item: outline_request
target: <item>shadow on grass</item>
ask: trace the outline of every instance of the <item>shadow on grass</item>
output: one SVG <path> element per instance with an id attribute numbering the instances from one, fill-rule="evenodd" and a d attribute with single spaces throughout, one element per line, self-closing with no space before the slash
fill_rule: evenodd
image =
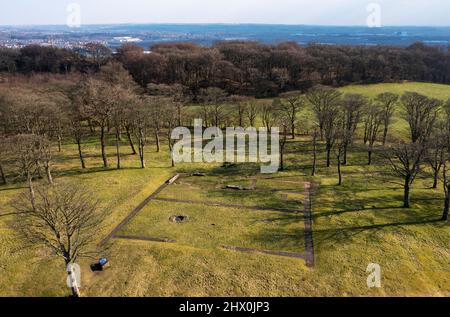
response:
<path id="1" fill-rule="evenodd" d="M 361 234 L 366 232 L 370 232 L 372 236 L 372 239 L 376 240 L 374 234 L 387 228 L 400 228 L 405 226 L 409 226 L 431 224 L 438 224 L 440 223 L 445 224 L 438 218 L 431 218 L 427 217 L 425 218 L 421 218 L 414 221 L 396 222 L 391 223 L 370 225 L 349 227 L 338 228 L 334 229 L 314 230 L 314 240 L 316 245 L 319 246 L 329 245 L 350 242 L 351 239 Z"/>

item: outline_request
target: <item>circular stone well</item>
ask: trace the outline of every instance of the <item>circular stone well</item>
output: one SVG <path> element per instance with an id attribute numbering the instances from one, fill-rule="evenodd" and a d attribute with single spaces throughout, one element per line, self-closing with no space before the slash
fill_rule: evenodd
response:
<path id="1" fill-rule="evenodd" d="M 188 220 L 188 216 L 178 215 L 174 215 L 169 218 L 170 221 L 174 223 L 182 223 L 187 221 Z"/>

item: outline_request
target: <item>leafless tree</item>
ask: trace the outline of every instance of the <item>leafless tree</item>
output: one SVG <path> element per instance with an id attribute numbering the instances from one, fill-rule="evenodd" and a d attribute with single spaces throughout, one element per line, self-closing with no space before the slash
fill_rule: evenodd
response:
<path id="1" fill-rule="evenodd" d="M 237 121 L 236 119 L 237 126 L 242 127 L 244 127 L 245 112 L 246 108 L 245 106 L 245 102 L 249 102 L 248 101 L 249 98 L 243 96 L 233 95 L 229 97 L 230 102 L 234 105 L 235 114 Z"/>
<path id="2" fill-rule="evenodd" d="M 380 128 L 384 121 L 385 112 L 383 111 L 386 109 L 381 109 L 378 104 L 370 102 L 366 108 L 366 113 L 364 117 L 365 127 L 365 132 L 368 144 L 367 146 L 368 156 L 368 165 L 372 165 L 372 155 L 374 148 L 375 143 L 377 142 Z"/>
<path id="3" fill-rule="evenodd" d="M 94 43 L 89 43 L 85 45 L 85 48 L 88 54 L 92 59 L 95 64 L 99 67 L 106 62 L 109 57 L 110 57 L 112 53 L 111 50 L 102 44 L 93 42 Z"/>
<path id="4" fill-rule="evenodd" d="M 73 274 L 68 265 L 73 264 L 80 258 L 92 258 L 99 253 L 96 244 L 96 240 L 104 215 L 98 211 L 96 200 L 78 184 L 65 184 L 53 186 L 38 187 L 34 196 L 23 194 L 13 203 L 17 212 L 13 227 L 17 232 L 24 246 L 44 250 L 62 259 L 68 269 L 69 276 Z M 72 287 L 73 296 L 80 296 L 78 288 Z"/>
<path id="5" fill-rule="evenodd" d="M 361 95 L 357 94 L 346 94 L 343 99 L 342 105 L 343 107 L 343 127 L 342 132 L 344 133 L 343 138 L 343 159 L 342 164 L 345 165 L 347 164 L 347 156 L 348 148 L 353 142 L 354 136 L 359 123 L 361 119 L 363 109 L 367 106 L 367 101 L 365 97 Z"/>
<path id="6" fill-rule="evenodd" d="M 50 141 L 46 138 L 44 137 L 40 137 L 36 140 L 38 141 L 39 152 L 37 160 L 43 164 L 48 182 L 51 186 L 54 183 L 51 171 L 52 151 L 52 145 Z"/>
<path id="7" fill-rule="evenodd" d="M 443 212 L 442 221 L 448 221 L 449 216 L 450 202 L 450 180 L 449 161 L 448 154 L 446 154 L 447 156 L 444 160 L 443 166 L 442 171 L 443 169 L 443 178 L 442 178 L 445 196 L 444 203 L 444 208 Z"/>
<path id="8" fill-rule="evenodd" d="M 336 107 L 340 102 L 341 93 L 335 89 L 324 86 L 316 86 L 307 93 L 306 97 L 312 106 L 318 122 L 320 134 L 322 141 L 324 138 L 325 126 L 329 124 L 329 117 L 330 113 L 334 112 Z"/>
<path id="9" fill-rule="evenodd" d="M 3 166 L 2 160 L 5 158 L 7 150 L 5 149 L 7 148 L 6 144 L 6 138 L 2 135 L 0 133 L 0 178 L 3 184 L 7 184 L 7 180 L 5 172 Z"/>
<path id="10" fill-rule="evenodd" d="M 288 115 L 279 108 L 271 106 L 271 111 L 273 118 L 273 123 L 280 127 L 281 135 L 279 144 L 280 156 L 280 165 L 279 170 L 284 172 L 285 168 L 285 155 L 287 142 L 287 138 L 290 130 L 290 119 Z M 275 105 L 276 107 L 276 102 Z"/>
<path id="11" fill-rule="evenodd" d="M 82 124 L 83 120 L 81 115 L 77 110 L 75 107 L 74 108 L 70 115 L 70 120 L 69 127 L 70 133 L 72 136 L 76 144 L 77 144 L 78 154 L 80 161 L 82 169 L 86 169 L 86 166 L 82 149 L 82 144 L 83 140 L 86 135 L 86 133 L 84 129 Z"/>
<path id="12" fill-rule="evenodd" d="M 163 113 L 162 115 L 167 129 L 167 133 L 169 149 L 171 160 L 171 166 L 175 168 L 175 163 L 173 155 L 173 147 L 175 143 L 171 136 L 173 130 L 176 126 L 177 118 L 175 110 L 174 112 L 175 105 L 169 100 L 167 100 L 164 104 Z"/>
<path id="13" fill-rule="evenodd" d="M 395 108 L 399 98 L 397 94 L 386 92 L 388 93 L 382 93 L 377 96 L 375 100 L 382 108 L 382 112 L 383 126 L 384 126 L 382 142 L 383 146 L 386 144 L 388 134 L 391 123 L 392 118 L 395 111 Z"/>
<path id="14" fill-rule="evenodd" d="M 444 117 L 447 123 L 446 128 L 445 126 L 447 145 L 449 153 L 450 151 L 450 99 L 448 99 L 446 103 L 444 105 Z"/>
<path id="15" fill-rule="evenodd" d="M 432 188 L 436 189 L 438 185 L 439 176 L 442 168 L 445 162 L 445 157 L 447 153 L 447 132 L 445 128 L 446 124 L 442 121 L 437 124 L 432 133 L 430 139 L 428 143 L 428 150 L 425 156 L 425 160 L 429 167 L 431 168 L 433 176 L 433 183 Z"/>
<path id="16" fill-rule="evenodd" d="M 422 165 L 426 151 L 425 145 L 420 143 L 409 143 L 399 142 L 396 144 L 391 146 L 385 153 L 386 158 L 388 159 L 391 170 L 395 176 L 402 178 L 404 183 L 403 208 L 410 208 L 410 189 L 417 176 L 421 170 Z"/>
<path id="17" fill-rule="evenodd" d="M 217 127 L 219 127 L 221 123 L 224 118 L 224 105 L 227 100 L 227 96 L 226 92 L 219 88 L 213 87 L 212 88 L 202 89 L 199 98 L 201 102 L 204 109 L 204 116 L 205 124 L 209 123 L 208 122 L 208 117 L 211 116 L 212 124 Z"/>
<path id="18" fill-rule="evenodd" d="M 317 164 L 317 142 L 320 135 L 319 131 L 316 129 L 314 129 L 312 137 L 313 153 L 312 173 L 311 177 L 312 176 L 315 176 L 316 172 Z"/>
<path id="19" fill-rule="evenodd" d="M 426 143 L 431 133 L 438 114 L 439 107 L 442 103 L 436 99 L 432 99 L 414 92 L 407 92 L 402 96 L 401 101 L 406 111 L 406 118 L 409 124 L 412 142 Z"/>
<path id="20" fill-rule="evenodd" d="M 278 121 L 281 108 L 280 107 L 280 103 L 278 99 L 276 99 L 271 103 L 264 103 L 261 107 L 260 116 L 261 114 L 261 120 L 263 124 L 266 128 L 269 133 L 270 133 L 272 128 L 277 121 Z M 282 124 L 286 124 L 285 119 Z M 285 114 L 283 114 L 283 117 L 286 118 Z M 283 132 L 287 132 L 285 131 L 283 130 Z"/>
<path id="21" fill-rule="evenodd" d="M 82 100 L 80 103 L 82 113 L 96 123 L 100 128 L 100 133 L 101 153 L 104 167 L 108 168 L 108 161 L 106 151 L 106 137 L 108 124 L 117 99 L 117 91 L 115 88 L 103 81 L 91 78 L 87 78 L 81 85 L 79 95 Z"/>
<path id="22" fill-rule="evenodd" d="M 33 134 L 20 134 L 12 137 L 8 140 L 11 150 L 11 152 L 20 175 L 22 175 L 26 179 L 29 191 L 31 202 L 33 202 L 35 195 L 33 180 L 38 168 L 39 161 L 41 152 L 40 151 L 41 137 Z"/>
<path id="23" fill-rule="evenodd" d="M 145 161 L 145 154 L 144 150 L 147 142 L 146 138 L 148 129 L 151 125 L 151 123 L 155 120 L 152 113 L 154 104 L 152 104 L 153 98 L 147 96 L 141 99 L 139 98 L 135 98 L 132 115 L 133 118 L 134 134 L 137 140 L 138 146 L 138 150 L 140 161 L 141 167 L 143 170 L 146 166 Z M 159 142 L 159 139 L 156 140 Z"/>
<path id="24" fill-rule="evenodd" d="M 306 102 L 304 98 L 300 92 L 292 91 L 294 92 L 285 93 L 280 96 L 281 97 L 280 106 L 282 111 L 285 112 L 286 117 L 289 119 L 290 123 L 291 135 L 292 139 L 295 139 L 295 135 L 297 119 L 298 114 L 304 106 Z"/>
<path id="25" fill-rule="evenodd" d="M 250 126 L 253 127 L 255 127 L 256 120 L 259 110 L 259 109 L 258 105 L 254 102 L 250 101 L 251 102 L 247 102 L 245 106 L 245 113 Z"/>

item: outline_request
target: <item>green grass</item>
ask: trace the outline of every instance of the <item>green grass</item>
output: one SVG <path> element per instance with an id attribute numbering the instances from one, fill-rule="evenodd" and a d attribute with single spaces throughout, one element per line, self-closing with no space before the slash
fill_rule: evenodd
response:
<path id="1" fill-rule="evenodd" d="M 435 98 L 446 101 L 446 100 L 450 99 L 450 89 L 449 85 L 441 84 L 428 83 L 408 82 L 402 83 L 386 83 L 367 85 L 351 85 L 340 88 L 343 93 L 350 93 L 361 94 L 365 95 L 370 98 L 375 98 L 379 93 L 389 92 L 401 95 L 406 92 L 417 92 L 430 97 Z"/>
<path id="2" fill-rule="evenodd" d="M 226 246 L 253 248 L 261 250 L 286 251 L 300 253 L 304 251 L 304 231 L 303 214 L 281 214 L 276 212 L 231 208 L 185 204 L 181 203 L 152 202 L 118 234 L 120 235 L 159 238 L 175 240 L 180 245 L 211 249 Z M 190 218 L 184 223 L 171 223 L 168 218 L 175 215 L 186 215 Z"/>
<path id="3" fill-rule="evenodd" d="M 375 154 L 373 167 L 366 167 L 366 154 L 360 145 L 351 150 L 348 166 L 343 167 L 344 185 L 337 186 L 336 166 L 326 169 L 322 144 L 318 165 L 318 174 L 313 180 L 317 185 L 313 199 L 313 231 L 316 267 L 308 269 L 302 260 L 252 253 L 242 253 L 220 249 L 221 244 L 275 250 L 301 252 L 303 223 L 294 215 L 271 212 L 185 204 L 153 202 L 145 208 L 120 233 L 176 239 L 174 244 L 113 239 L 107 255 L 111 262 L 111 269 L 101 273 L 90 273 L 88 260 L 82 260 L 82 294 L 88 296 L 388 296 L 450 296 L 450 226 L 439 221 L 443 206 L 443 189 L 431 190 L 431 179 L 424 174 L 413 184 L 410 209 L 401 209 L 402 189 L 400 180 L 388 174 L 386 164 Z M 123 170 L 114 170 L 114 149 L 112 141 L 109 147 L 111 169 L 102 170 L 97 139 L 92 139 L 86 146 L 88 170 L 80 170 L 75 146 L 65 143 L 62 153 L 56 155 L 55 172 L 57 181 L 69 179 L 84 185 L 102 202 L 101 208 L 109 213 L 105 226 L 99 233 L 100 240 L 135 207 L 176 171 L 191 173 L 196 170 L 207 172 L 207 177 L 181 179 L 179 184 L 167 187 L 160 197 L 229 203 L 236 203 L 241 205 L 291 208 L 304 198 L 302 182 L 310 180 L 311 165 L 310 140 L 305 137 L 290 141 L 287 148 L 286 171 L 273 175 L 259 175 L 258 166 L 240 165 L 234 169 L 224 169 L 216 164 L 183 164 L 171 169 L 166 147 L 161 153 L 155 153 L 153 144 L 147 147 L 148 168 L 141 170 L 136 156 L 123 155 Z M 0 187 L 0 296 L 63 296 L 69 293 L 66 287 L 64 265 L 57 259 L 47 260 L 42 253 L 22 249 L 7 224 L 13 218 L 5 214 L 12 211 L 9 202 L 24 189 L 20 183 Z M 343 91 L 359 92 L 372 96 L 383 91 L 401 92 L 411 90 L 443 99 L 450 97 L 450 86 L 428 84 L 406 83 L 344 87 Z M 368 263 L 379 263 L 382 270 L 382 288 L 370 290 L 366 284 Z M 247 186 L 254 177 L 258 179 L 257 190 L 246 192 L 222 190 L 222 186 L 230 183 Z M 393 126 L 393 135 L 400 137 L 408 134 L 399 108 Z M 189 214 L 189 222 L 181 224 L 172 224 L 167 220 L 173 214 Z M 124 140 L 122 150 L 125 154 L 130 152 Z M 305 121 L 311 116 L 306 110 L 302 116 Z M 288 194 L 288 202 L 283 199 L 283 194 Z"/>

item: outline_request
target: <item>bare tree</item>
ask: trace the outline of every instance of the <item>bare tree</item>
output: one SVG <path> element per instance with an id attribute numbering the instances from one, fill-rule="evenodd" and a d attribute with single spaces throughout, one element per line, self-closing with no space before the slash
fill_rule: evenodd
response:
<path id="1" fill-rule="evenodd" d="M 444 105 L 444 117 L 446 120 L 447 124 L 445 128 L 446 133 L 446 137 L 448 150 L 450 153 L 450 99 L 448 99 L 446 103 Z"/>
<path id="2" fill-rule="evenodd" d="M 397 94 L 386 92 L 388 93 L 382 93 L 377 96 L 375 100 L 382 108 L 382 112 L 383 126 L 384 126 L 382 142 L 383 146 L 386 144 L 388 134 L 391 123 L 392 118 L 395 111 L 395 107 L 398 101 L 399 97 Z"/>
<path id="3" fill-rule="evenodd" d="M 266 103 L 261 106 L 261 110 L 260 114 L 261 116 L 261 120 L 263 124 L 266 128 L 269 133 L 270 133 L 272 128 L 277 121 L 278 117 L 278 113 L 281 108 L 280 107 L 280 103 L 278 99 L 276 99 L 271 103 Z M 283 124 L 287 123 L 283 121 Z M 283 113 L 283 117 L 285 117 Z M 283 130 L 283 132 L 287 132 L 285 131 Z"/>
<path id="4" fill-rule="evenodd" d="M 26 178 L 29 191 L 32 200 L 35 195 L 33 181 L 33 179 L 37 171 L 37 163 L 39 159 L 39 151 L 40 137 L 32 134 L 20 134 L 13 137 L 9 139 L 9 144 L 11 148 L 11 152 L 13 156 L 15 164 L 16 164 L 20 175 Z"/>
<path id="5" fill-rule="evenodd" d="M 259 109 L 258 105 L 254 102 L 247 102 L 245 106 L 245 113 L 248 120 L 249 124 L 251 127 L 255 127 L 256 120 L 259 110 Z"/>
<path id="6" fill-rule="evenodd" d="M 103 163 L 103 167 L 108 168 L 108 161 L 106 151 L 106 140 L 107 128 L 117 97 L 117 90 L 106 82 L 90 78 L 81 83 L 79 95 L 82 100 L 80 103 L 82 113 L 88 117 L 100 127 L 100 132 L 101 152 Z"/>
<path id="7" fill-rule="evenodd" d="M 289 119 L 292 139 L 295 139 L 295 135 L 297 119 L 298 114 L 304 106 L 306 102 L 304 98 L 300 92 L 292 91 L 294 92 L 285 93 L 280 96 L 282 98 L 280 102 L 281 111 L 285 112 L 285 116 Z"/>
<path id="8" fill-rule="evenodd" d="M 312 138 L 313 138 L 312 142 L 313 146 L 313 158 L 312 171 L 312 175 L 310 176 L 315 176 L 316 172 L 317 164 L 317 141 L 319 137 L 319 131 L 316 129 L 314 129 Z"/>
<path id="9" fill-rule="evenodd" d="M 287 142 L 287 138 L 290 130 L 290 120 L 287 114 L 277 107 L 271 107 L 271 112 L 273 117 L 274 123 L 278 125 L 281 129 L 282 134 L 279 142 L 280 158 L 280 166 L 279 170 L 284 172 L 285 168 L 285 154 Z"/>
<path id="10" fill-rule="evenodd" d="M 442 168 L 445 162 L 445 156 L 447 152 L 447 133 L 445 129 L 445 122 L 439 122 L 433 130 L 430 139 L 428 143 L 428 150 L 425 156 L 425 160 L 429 167 L 431 168 L 433 176 L 433 183 L 432 188 L 436 189 L 438 185 L 439 176 Z"/>
<path id="11" fill-rule="evenodd" d="M 336 105 L 340 103 L 340 98 L 342 94 L 338 91 L 332 88 L 324 86 L 316 86 L 307 93 L 306 97 L 312 106 L 318 122 L 320 134 L 322 141 L 324 138 L 325 127 L 329 122 L 329 114 L 335 110 Z"/>
<path id="12" fill-rule="evenodd" d="M 365 125 L 365 132 L 368 144 L 367 146 L 368 156 L 368 165 L 372 165 L 372 155 L 374 148 L 375 143 L 377 142 L 378 138 L 379 131 L 384 119 L 385 114 L 384 109 L 381 109 L 378 104 L 375 104 L 370 102 L 366 108 L 366 113 L 364 117 Z"/>
<path id="13" fill-rule="evenodd" d="M 47 138 L 41 137 L 38 140 L 39 151 L 38 162 L 42 162 L 43 163 L 46 174 L 47 179 L 49 184 L 51 185 L 55 182 L 53 182 L 53 178 L 51 172 L 52 149 L 52 144 Z"/>
<path id="14" fill-rule="evenodd" d="M 111 55 L 112 54 L 111 50 L 102 44 L 93 42 L 94 43 L 89 43 L 85 45 L 85 48 L 88 54 L 92 59 L 95 64 L 96 64 L 98 68 L 107 61 L 107 60 Z"/>
<path id="15" fill-rule="evenodd" d="M 82 124 L 83 120 L 79 112 L 74 109 L 74 110 L 70 116 L 70 127 L 69 125 L 70 132 L 74 140 L 77 145 L 78 154 L 80 161 L 82 169 L 86 169 L 86 166 L 82 149 L 82 143 L 83 139 L 86 135 Z"/>
<path id="16" fill-rule="evenodd" d="M 145 162 L 145 152 L 144 152 L 147 140 L 146 139 L 147 134 L 147 130 L 150 125 L 150 120 L 155 120 L 153 116 L 152 109 L 153 111 L 152 103 L 153 99 L 150 97 L 145 97 L 142 99 L 136 98 L 134 102 L 133 110 L 132 114 L 133 119 L 134 133 L 137 140 L 138 146 L 138 151 L 140 160 L 141 168 L 143 169 L 146 167 Z M 159 142 L 159 138 L 157 141 Z"/>
<path id="17" fill-rule="evenodd" d="M 450 202 L 450 177 L 449 172 L 450 174 L 449 167 L 449 161 L 447 156 L 445 160 L 444 158 L 443 169 L 442 167 L 443 173 L 443 179 L 442 177 L 445 196 L 444 201 L 444 208 L 443 212 L 442 221 L 448 221 L 449 216 Z"/>
<path id="18" fill-rule="evenodd" d="M 78 185 L 74 184 L 67 184 L 48 187 L 37 187 L 35 197 L 29 194 L 23 194 L 15 201 L 14 206 L 17 212 L 13 227 L 17 232 L 24 246 L 41 249 L 59 257 L 63 260 L 70 276 L 72 275 L 69 264 L 74 264 L 79 258 L 92 258 L 100 252 L 96 247 L 96 240 L 103 218 L 103 214 L 98 212 L 97 203 L 94 198 Z M 73 296 L 80 296 L 78 288 L 72 287 Z"/>
<path id="19" fill-rule="evenodd" d="M 391 146 L 385 154 L 390 164 L 391 169 L 395 177 L 396 176 L 402 178 L 404 183 L 403 208 L 410 208 L 410 190 L 412 185 L 420 171 L 426 151 L 425 144 L 415 143 L 408 144 L 406 143 L 400 142 L 395 145 Z"/>
<path id="20" fill-rule="evenodd" d="M 348 148 L 353 142 L 354 136 L 359 123 L 361 119 L 362 111 L 367 104 L 367 100 L 364 96 L 357 94 L 346 94 L 343 99 L 342 106 L 343 104 L 343 127 L 342 132 L 344 133 L 343 140 L 343 159 L 342 164 L 345 165 L 347 164 L 347 156 Z"/>
<path id="21" fill-rule="evenodd" d="M 176 114 L 174 110 L 174 105 L 172 102 L 168 101 L 164 104 L 163 115 L 164 121 L 166 125 L 169 149 L 171 160 L 171 166 L 175 168 L 175 163 L 173 155 L 173 147 L 175 143 L 175 139 L 174 141 L 171 136 L 173 130 L 176 126 L 177 119 Z"/>
<path id="22" fill-rule="evenodd" d="M 3 184 L 7 184 L 7 180 L 5 172 L 3 166 L 2 160 L 6 155 L 6 138 L 4 137 L 0 134 L 0 177 Z"/>
<path id="23" fill-rule="evenodd" d="M 242 96 L 234 95 L 229 97 L 229 99 L 234 106 L 235 114 L 237 117 L 237 125 L 240 127 L 244 127 L 245 109 L 246 111 L 245 102 L 247 102 L 249 98 Z"/>
<path id="24" fill-rule="evenodd" d="M 211 116 L 213 126 L 219 127 L 221 123 L 224 118 L 224 104 L 227 99 L 227 93 L 220 88 L 212 87 L 205 89 L 201 90 L 199 98 L 203 105 L 204 109 L 204 119 L 208 121 L 208 117 Z M 205 125 L 207 122 L 205 120 Z"/>
<path id="25" fill-rule="evenodd" d="M 438 99 L 432 99 L 414 92 L 406 92 L 401 99 L 402 102 L 406 111 L 406 118 L 409 124 L 412 142 L 426 143 L 431 133 L 438 114 L 438 110 L 441 103 Z"/>

